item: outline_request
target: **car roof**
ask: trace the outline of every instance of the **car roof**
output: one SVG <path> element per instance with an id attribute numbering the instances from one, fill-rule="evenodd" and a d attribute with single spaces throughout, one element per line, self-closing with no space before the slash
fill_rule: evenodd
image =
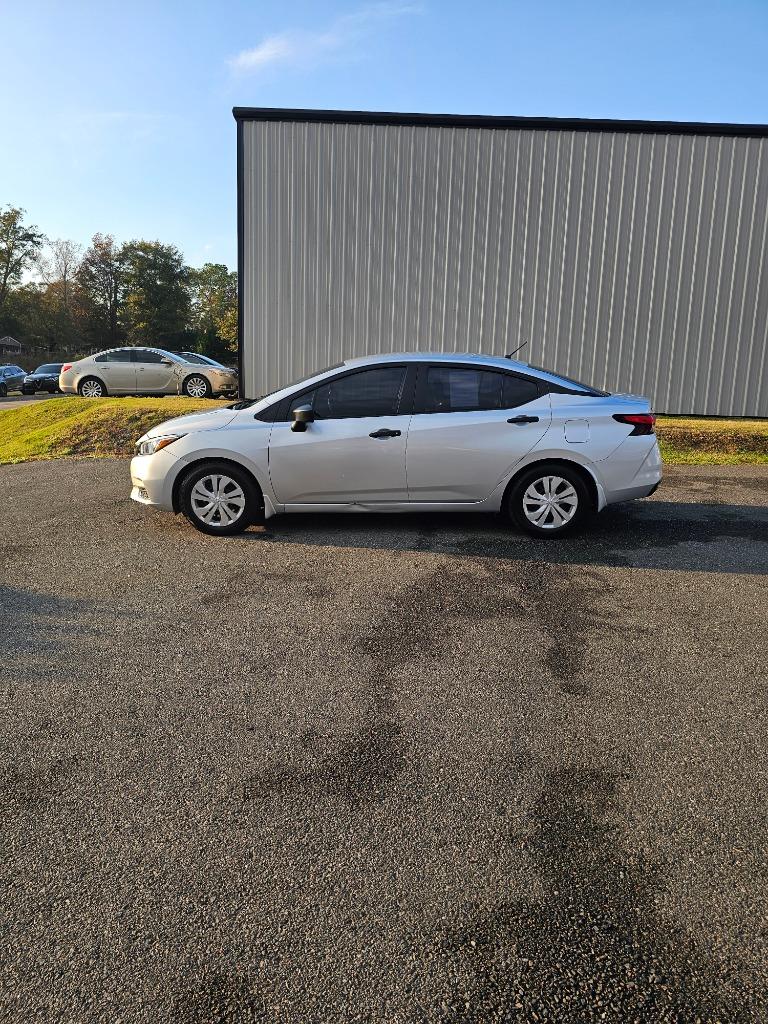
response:
<path id="1" fill-rule="evenodd" d="M 122 345 L 98 351 L 82 358 L 85 359 L 90 359 L 116 351 L 152 351 L 161 353 L 179 358 L 178 354 L 166 349 L 150 345 L 142 344 L 140 345 Z"/>
<path id="2" fill-rule="evenodd" d="M 497 356 L 485 354 L 460 352 L 426 352 L 385 353 L 345 360 L 342 366 L 351 368 L 387 362 L 419 361 L 457 363 L 486 367 L 516 372 L 554 383 L 562 383 L 563 378 L 555 372 L 533 367 L 526 363 L 503 356 Z"/>
<path id="3" fill-rule="evenodd" d="M 344 365 L 349 366 L 364 365 L 382 362 L 425 361 L 463 362 L 502 366 L 506 368 L 513 366 L 525 368 L 527 364 L 501 356 L 464 352 L 456 352 L 420 351 L 418 352 L 404 352 L 382 353 L 352 358 L 344 361 Z"/>
<path id="4" fill-rule="evenodd" d="M 341 371 L 393 363 L 414 362 L 443 362 L 454 365 L 458 363 L 470 366 L 482 366 L 497 370 L 512 371 L 559 386 L 573 387 L 576 383 L 554 372 L 547 371 L 508 357 L 474 353 L 448 352 L 425 352 L 382 353 L 349 359 L 291 383 L 255 400 L 256 408 L 263 409 L 269 407 L 300 389 L 307 390 Z"/>

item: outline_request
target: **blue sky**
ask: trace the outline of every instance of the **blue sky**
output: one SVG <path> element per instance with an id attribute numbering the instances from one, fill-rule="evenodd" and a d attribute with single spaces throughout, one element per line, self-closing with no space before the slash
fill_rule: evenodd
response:
<path id="1" fill-rule="evenodd" d="M 50 237 L 67 237 L 86 244 L 96 230 L 113 234 L 120 240 L 141 237 L 178 244 L 190 264 L 236 261 L 234 105 L 294 106 L 413 111 L 756 122 L 768 122 L 768 0 L 678 0 L 502 2 L 498 0 L 386 0 L 382 2 L 276 2 L 156 0 L 152 2 L 0 0 L 0 204 L 20 205 Z"/>

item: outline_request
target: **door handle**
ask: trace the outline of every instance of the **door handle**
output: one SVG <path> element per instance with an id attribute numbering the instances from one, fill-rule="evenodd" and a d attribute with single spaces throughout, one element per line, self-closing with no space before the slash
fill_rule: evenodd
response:
<path id="1" fill-rule="evenodd" d="M 401 436 L 401 431 L 384 428 L 378 430 L 369 434 L 370 438 L 383 439 L 394 437 Z"/>
<path id="2" fill-rule="evenodd" d="M 516 424 L 520 425 L 530 423 L 539 422 L 539 416 L 532 416 L 520 415 L 508 419 L 507 422 L 511 424 Z"/>

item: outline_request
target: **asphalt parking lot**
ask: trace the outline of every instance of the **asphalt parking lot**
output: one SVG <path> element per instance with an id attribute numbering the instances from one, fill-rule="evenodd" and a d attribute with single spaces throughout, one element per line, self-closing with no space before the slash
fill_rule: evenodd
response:
<path id="1" fill-rule="evenodd" d="M 2 466 L 1 624 L 4 971 L 0 1020 L 30 1022 L 365 1022 L 494 1021 L 720 1022 L 765 1021 L 768 992 L 766 677 L 768 653 L 768 467 L 677 467 L 653 499 L 610 510 L 581 537 L 542 544 L 508 530 L 497 519 L 462 516 L 332 516 L 275 520 L 236 539 L 209 539 L 176 518 L 131 504 L 125 462 L 98 461 Z"/>
<path id="2" fill-rule="evenodd" d="M 11 409 L 38 402 L 47 400 L 51 398 L 60 398 L 64 396 L 60 394 L 37 393 L 33 395 L 25 395 L 17 392 L 12 393 L 0 398 L 0 410 Z"/>

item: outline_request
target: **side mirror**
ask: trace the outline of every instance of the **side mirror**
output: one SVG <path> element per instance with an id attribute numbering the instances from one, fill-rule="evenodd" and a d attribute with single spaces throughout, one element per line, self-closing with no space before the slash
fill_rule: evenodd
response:
<path id="1" fill-rule="evenodd" d="M 174 365 L 174 361 L 166 357 L 162 357 L 160 361 L 162 365 L 172 366 Z"/>
<path id="2" fill-rule="evenodd" d="M 296 407 L 293 411 L 293 420 L 291 430 L 297 432 L 301 432 L 306 431 L 307 425 L 313 422 L 315 418 L 312 408 L 308 405 Z"/>

